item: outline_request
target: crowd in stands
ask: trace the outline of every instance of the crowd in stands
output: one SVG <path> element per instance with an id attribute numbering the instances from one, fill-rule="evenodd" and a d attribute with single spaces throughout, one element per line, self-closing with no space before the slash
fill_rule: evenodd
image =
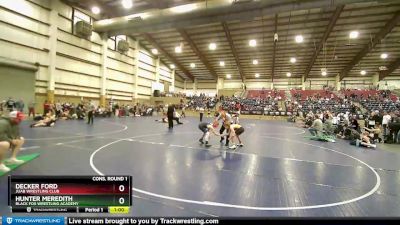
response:
<path id="1" fill-rule="evenodd" d="M 202 93 L 198 95 L 194 95 L 186 98 L 187 102 L 187 107 L 188 109 L 197 110 L 203 109 L 203 110 L 216 108 L 215 107 L 216 105 L 218 101 L 218 100 L 217 96 L 210 97 L 203 93 Z"/>
<path id="2" fill-rule="evenodd" d="M 284 100 L 286 96 L 285 95 L 285 91 L 283 90 L 279 90 L 275 89 L 271 90 L 261 89 L 263 90 L 249 90 L 247 93 L 246 99 L 247 98 L 251 98 L 249 99 L 256 98 L 264 99 L 266 98 L 276 100 L 274 101 Z"/>
<path id="3" fill-rule="evenodd" d="M 225 97 L 223 103 L 222 101 L 222 106 L 224 110 L 231 111 L 278 111 L 279 109 L 277 100 L 273 99 L 272 97 L 262 98 L 249 98 L 229 97 Z"/>
<path id="4" fill-rule="evenodd" d="M 179 92 L 177 93 L 169 93 L 161 92 L 160 95 L 160 97 L 173 97 L 186 98 L 186 94 L 184 93 Z"/>
<path id="5" fill-rule="evenodd" d="M 306 113 L 310 111 L 314 113 L 318 111 L 328 111 L 336 113 L 343 113 L 350 112 L 355 113 L 360 111 L 360 108 L 353 103 L 353 102 L 348 99 L 343 99 L 339 98 L 335 95 L 329 91 L 305 91 L 301 92 L 297 91 L 293 93 L 293 100 L 288 99 L 285 101 L 286 111 L 299 114 L 302 113 Z"/>

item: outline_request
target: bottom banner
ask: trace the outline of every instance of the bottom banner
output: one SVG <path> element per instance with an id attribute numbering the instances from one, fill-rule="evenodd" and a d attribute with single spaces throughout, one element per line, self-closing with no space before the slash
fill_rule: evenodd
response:
<path id="1" fill-rule="evenodd" d="M 297 224 L 308 225 L 348 225 L 352 224 L 361 225 L 379 225 L 400 224 L 400 218 L 338 218 L 314 218 L 316 219 L 308 218 L 183 218 L 161 217 L 148 217 L 144 218 L 132 217 L 66 217 L 68 218 L 60 217 L 22 217 L 2 216 L 2 225 L 157 225 L 180 224 L 197 224 L 201 225 L 228 224 L 238 224 L 255 225 L 266 224 L 270 225 L 275 224 L 288 224 L 293 225 Z"/>
<path id="2" fill-rule="evenodd" d="M 359 218 L 351 219 L 343 218 L 318 218 L 314 219 L 306 218 L 182 218 L 160 217 L 145 218 L 125 217 L 110 217 L 106 218 L 92 217 L 68 217 L 66 221 L 66 225 L 156 225 L 179 224 L 198 224 L 202 225 L 225 224 L 240 224 L 253 225 L 269 224 L 267 225 L 276 224 L 288 224 L 293 225 L 297 224 L 316 225 L 345 225 L 349 224 L 366 225 L 400 224 L 400 218 L 389 219 Z"/>

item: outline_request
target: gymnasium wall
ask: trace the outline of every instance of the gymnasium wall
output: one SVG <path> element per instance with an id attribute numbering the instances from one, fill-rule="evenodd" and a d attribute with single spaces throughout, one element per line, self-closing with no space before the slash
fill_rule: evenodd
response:
<path id="1" fill-rule="evenodd" d="M 87 98 L 100 99 L 101 85 L 102 48 L 103 42 L 99 34 L 93 32 L 89 40 L 83 39 L 73 34 L 73 13 L 76 17 L 76 10 L 56 0 L 11 0 L 9 1 L 0 1 L 0 49 L 0 57 L 32 64 L 38 67 L 35 77 L 35 92 L 39 101 L 43 100 L 47 93 L 50 77 L 50 64 L 54 63 L 55 67 L 54 82 L 54 90 L 56 99 L 76 99 Z M 104 61 L 106 78 L 105 86 L 107 99 L 113 99 L 124 102 L 132 102 L 136 91 L 138 100 L 149 100 L 152 94 L 151 83 L 157 80 L 173 85 L 172 71 L 165 65 L 159 62 L 157 71 L 157 59 L 139 45 L 139 49 L 134 49 L 137 41 L 127 36 L 130 47 L 128 52 L 123 54 L 115 50 L 115 41 L 111 39 L 107 40 L 106 56 Z M 50 39 L 56 36 L 56 52 L 54 60 L 51 59 L 50 50 Z M 55 7 L 56 13 L 51 14 L 51 7 Z M 178 83 L 179 88 L 183 89 L 182 83 Z M 52 25 L 56 25 L 56 29 L 52 29 Z M 90 13 L 79 10 L 89 15 Z"/>
<path id="2" fill-rule="evenodd" d="M 8 99 L 8 97 L 12 97 L 15 101 L 21 99 L 24 101 L 26 108 L 29 102 L 33 102 L 35 95 L 34 90 L 35 72 L 31 70 L 26 70 L 18 68 L 11 67 L 5 66 L 0 65 L 0 101 Z M 18 88 L 15 88 L 14 84 L 18 84 Z"/>

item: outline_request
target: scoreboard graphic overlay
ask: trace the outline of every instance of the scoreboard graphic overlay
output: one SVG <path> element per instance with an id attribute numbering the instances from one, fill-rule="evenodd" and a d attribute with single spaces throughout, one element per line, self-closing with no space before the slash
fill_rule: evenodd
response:
<path id="1" fill-rule="evenodd" d="M 48 213 L 52 212 L 59 213 L 64 213 L 68 212 L 75 213 L 128 213 L 132 203 L 131 191 L 132 189 L 132 176 L 9 176 L 9 195 L 8 204 L 14 213 L 20 212 L 25 213 Z"/>

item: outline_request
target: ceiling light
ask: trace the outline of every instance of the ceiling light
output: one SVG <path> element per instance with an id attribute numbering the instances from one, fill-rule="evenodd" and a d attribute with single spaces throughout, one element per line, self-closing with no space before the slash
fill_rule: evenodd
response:
<path id="1" fill-rule="evenodd" d="M 210 43 L 209 46 L 210 51 L 211 50 L 215 50 L 217 47 L 216 43 Z"/>
<path id="2" fill-rule="evenodd" d="M 299 35 L 295 36 L 295 42 L 298 43 L 302 43 L 303 41 L 304 40 L 302 35 Z"/>
<path id="3" fill-rule="evenodd" d="M 291 77 L 291 73 L 289 72 L 287 72 L 286 75 L 287 77 Z"/>
<path id="4" fill-rule="evenodd" d="M 231 78 L 231 74 L 228 74 L 227 73 L 226 78 L 230 79 Z"/>
<path id="5" fill-rule="evenodd" d="M 349 35 L 349 38 L 352 39 L 356 39 L 358 37 L 359 33 L 358 31 L 351 31 Z"/>
<path id="6" fill-rule="evenodd" d="M 260 76 L 259 73 L 256 73 L 255 76 L 257 78 Z"/>
<path id="7" fill-rule="evenodd" d="M 197 8 L 197 5 L 195 4 L 185 4 L 187 5 L 182 5 L 171 8 L 170 10 L 175 13 L 184 13 L 189 12 Z"/>
<path id="8" fill-rule="evenodd" d="M 176 48 L 175 46 L 175 53 L 181 53 L 182 51 L 182 47 L 181 46 L 177 46 Z"/>
<path id="9" fill-rule="evenodd" d="M 292 57 L 291 56 L 290 61 L 291 63 L 295 63 L 296 62 L 296 58 Z"/>
<path id="10" fill-rule="evenodd" d="M 325 68 L 321 68 L 321 74 L 322 76 L 326 76 L 327 74 L 327 69 Z"/>
<path id="11" fill-rule="evenodd" d="M 196 66 L 195 63 L 190 63 L 190 67 L 193 68 L 197 67 Z"/>
<path id="12" fill-rule="evenodd" d="M 387 67 L 385 66 L 379 66 L 379 68 L 377 68 L 381 71 L 383 71 L 387 70 Z"/>
<path id="13" fill-rule="evenodd" d="M 158 53 L 158 50 L 156 49 L 152 49 L 151 52 L 155 55 L 159 54 Z"/>
<path id="14" fill-rule="evenodd" d="M 388 55 L 387 53 L 383 53 L 380 55 L 381 59 L 385 59 L 389 56 Z"/>
<path id="15" fill-rule="evenodd" d="M 365 70 L 361 70 L 360 73 L 362 75 L 366 75 L 366 71 Z"/>
<path id="16" fill-rule="evenodd" d="M 93 7 L 92 7 L 91 11 L 93 12 L 91 13 L 98 14 L 100 13 L 100 8 L 96 6 L 95 6 Z"/>
<path id="17" fill-rule="evenodd" d="M 132 0 L 122 0 L 122 2 L 121 2 L 124 8 L 127 9 L 128 9 L 132 8 L 133 4 L 132 5 Z"/>
<path id="18" fill-rule="evenodd" d="M 175 65 L 173 64 L 171 64 L 170 67 L 171 69 L 175 69 Z"/>
<path id="19" fill-rule="evenodd" d="M 225 66 L 225 62 L 224 61 L 220 61 L 219 64 L 222 68 L 223 67 Z"/>
<path id="20" fill-rule="evenodd" d="M 249 46 L 254 47 L 257 45 L 257 41 L 253 39 L 249 41 Z"/>
<path id="21" fill-rule="evenodd" d="M 253 65 L 257 65 L 258 64 L 258 60 L 254 60 L 252 61 Z"/>

